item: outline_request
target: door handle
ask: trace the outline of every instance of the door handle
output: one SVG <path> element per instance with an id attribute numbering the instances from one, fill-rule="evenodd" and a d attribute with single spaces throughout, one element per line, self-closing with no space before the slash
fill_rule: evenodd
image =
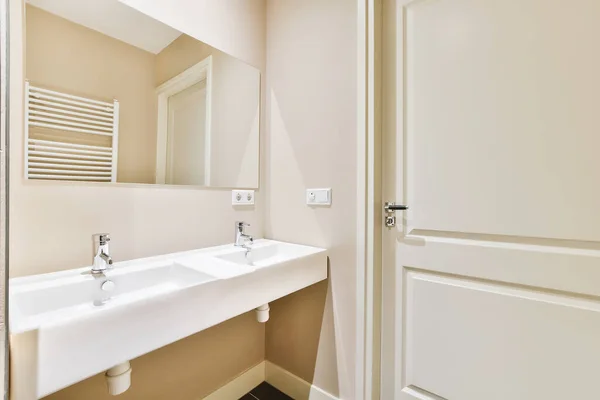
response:
<path id="1" fill-rule="evenodd" d="M 393 202 L 386 202 L 384 205 L 384 211 L 388 214 L 384 218 L 385 225 L 389 228 L 396 226 L 396 220 L 395 211 L 404 211 L 410 208 L 406 205 L 398 205 Z"/>
<path id="2" fill-rule="evenodd" d="M 398 211 L 404 211 L 409 209 L 409 206 L 405 205 L 397 205 L 393 202 L 386 202 L 384 206 L 384 210 L 389 213 L 391 212 Z"/>

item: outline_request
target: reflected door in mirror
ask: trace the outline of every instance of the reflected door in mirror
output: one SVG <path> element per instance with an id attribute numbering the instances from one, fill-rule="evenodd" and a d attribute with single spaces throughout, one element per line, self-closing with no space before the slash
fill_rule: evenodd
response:
<path id="1" fill-rule="evenodd" d="M 201 81 L 173 95 L 168 98 L 168 116 L 166 184 L 191 185 L 199 185 L 204 186 L 209 185 L 210 169 L 210 156 L 206 153 L 209 146 L 209 137 L 206 131 L 206 81 Z"/>

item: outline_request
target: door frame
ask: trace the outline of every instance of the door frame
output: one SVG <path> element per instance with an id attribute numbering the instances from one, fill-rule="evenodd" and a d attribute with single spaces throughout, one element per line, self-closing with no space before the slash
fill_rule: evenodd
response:
<path id="1" fill-rule="evenodd" d="M 405 6 L 416 0 L 374 0 L 379 2 L 375 31 L 378 44 L 377 53 L 381 56 L 375 59 L 376 83 L 375 97 L 377 101 L 377 117 L 380 122 L 377 126 L 374 136 L 375 145 L 380 151 L 376 166 L 378 172 L 374 177 L 378 185 L 377 192 L 381 196 L 374 204 L 378 219 L 374 230 L 380 234 L 375 236 L 377 253 L 380 257 L 374 265 L 375 274 L 378 278 L 372 300 L 380 318 L 374 326 L 375 335 L 378 339 L 376 349 L 380 355 L 378 362 L 379 374 L 375 377 L 380 399 L 394 399 L 398 391 L 396 356 L 401 349 L 397 348 L 396 337 L 396 331 L 403 328 L 399 325 L 403 321 L 397 321 L 395 309 L 396 299 L 396 285 L 403 276 L 397 276 L 396 265 L 396 245 L 399 235 L 404 235 L 404 230 L 386 227 L 384 223 L 384 202 L 405 203 L 405 195 L 403 187 L 398 187 L 397 177 L 405 175 L 403 159 L 406 150 L 403 138 L 405 125 L 404 115 L 405 67 L 404 54 L 397 51 L 404 46 L 398 42 L 405 40 L 404 25 L 398 22 L 405 20 Z M 401 228 L 407 222 L 401 213 L 396 213 L 397 223 Z M 380 84 L 385 81 L 385 85 Z"/>
<path id="2" fill-rule="evenodd" d="M 374 400 L 387 398 L 381 396 L 381 373 L 382 259 L 383 208 L 382 191 L 382 115 L 381 82 L 382 14 L 383 0 L 358 0 L 357 42 L 358 46 L 357 75 L 357 141 L 357 233 L 356 342 L 355 399 L 360 400 Z"/>
<path id="3" fill-rule="evenodd" d="M 201 81 L 206 80 L 206 107 L 205 130 L 205 169 L 204 186 L 210 186 L 210 180 L 211 153 L 212 99 L 213 75 L 212 70 L 213 63 L 211 55 L 162 84 L 156 89 L 158 106 L 157 121 L 156 173 L 156 184 L 166 184 L 166 171 L 168 144 L 168 98 L 184 90 Z"/>
<path id="4" fill-rule="evenodd" d="M 397 176 L 404 175 L 403 156 L 405 149 L 404 140 L 399 140 L 404 134 L 404 94 L 405 87 L 404 54 L 398 54 L 399 42 L 404 40 L 404 27 L 397 22 L 404 19 L 404 6 L 412 0 L 382 0 L 382 16 L 380 23 L 382 57 L 380 69 L 380 79 L 386 82 L 379 93 L 381 100 L 381 127 L 380 144 L 383 149 L 382 156 L 381 191 L 383 200 L 379 207 L 382 212 L 380 230 L 382 234 L 379 246 L 381 261 L 379 265 L 381 276 L 378 299 L 382 318 L 378 327 L 381 340 L 381 351 L 379 384 L 382 399 L 394 399 L 397 392 L 396 371 L 396 357 L 399 349 L 395 340 L 398 327 L 395 313 L 397 279 L 403 279 L 396 272 L 396 246 L 398 235 L 404 234 L 397 228 L 387 228 L 383 222 L 383 205 L 384 201 L 405 202 L 403 187 L 397 187 Z M 405 222 L 401 213 L 396 213 L 398 225 L 402 226 Z"/>

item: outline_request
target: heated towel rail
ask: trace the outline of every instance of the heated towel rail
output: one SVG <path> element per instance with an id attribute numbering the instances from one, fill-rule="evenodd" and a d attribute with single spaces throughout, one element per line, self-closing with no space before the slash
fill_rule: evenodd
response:
<path id="1" fill-rule="evenodd" d="M 119 107 L 119 101 L 105 102 L 59 92 L 34 86 L 26 82 L 25 134 L 25 178 L 30 179 L 82 181 L 116 182 L 117 174 Z"/>

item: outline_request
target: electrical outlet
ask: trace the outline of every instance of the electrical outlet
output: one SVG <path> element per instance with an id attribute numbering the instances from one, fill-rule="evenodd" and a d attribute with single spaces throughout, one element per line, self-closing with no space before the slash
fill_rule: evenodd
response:
<path id="1" fill-rule="evenodd" d="M 245 205 L 255 205 L 255 195 L 254 190 L 232 190 L 232 205 L 236 206 Z"/>

